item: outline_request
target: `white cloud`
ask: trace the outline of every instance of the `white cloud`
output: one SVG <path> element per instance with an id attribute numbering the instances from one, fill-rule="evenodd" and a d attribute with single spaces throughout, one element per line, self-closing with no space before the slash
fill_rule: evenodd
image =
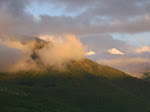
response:
<path id="1" fill-rule="evenodd" d="M 58 40 L 62 40 L 62 42 L 59 41 L 54 44 L 48 43 L 50 44 L 48 44 L 43 48 L 37 51 L 37 53 L 39 56 L 42 63 L 46 66 L 50 66 L 54 65 L 55 66 L 62 67 L 63 65 L 71 60 L 82 60 L 80 59 L 84 58 L 84 48 L 82 44 L 75 36 L 76 35 L 72 35 L 66 34 L 68 35 L 65 35 L 59 38 Z M 55 40 L 55 37 L 53 36 L 47 36 L 47 34 L 44 38 L 44 34 L 41 39 L 47 38 L 47 40 Z"/>
<path id="2" fill-rule="evenodd" d="M 93 51 L 89 51 L 91 52 L 88 52 L 84 55 L 88 55 L 86 56 L 97 54 Z"/>
<path id="3" fill-rule="evenodd" d="M 117 49 L 115 48 L 113 48 L 107 51 L 112 54 L 117 54 L 124 55 L 124 53 L 123 53 Z"/>

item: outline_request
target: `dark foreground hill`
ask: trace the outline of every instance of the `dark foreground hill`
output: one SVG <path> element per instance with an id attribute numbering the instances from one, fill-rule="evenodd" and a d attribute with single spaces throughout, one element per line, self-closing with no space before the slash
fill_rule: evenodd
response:
<path id="1" fill-rule="evenodd" d="M 76 62 L 72 61 L 66 66 L 66 70 L 61 71 L 55 70 L 51 68 L 43 70 L 35 71 L 22 72 L 10 74 L 6 73 L 0 73 L 0 112 L 150 112 L 150 83 L 130 76 L 124 73 L 112 68 L 105 66 L 99 65 L 85 58 L 84 60 Z"/>
<path id="2" fill-rule="evenodd" d="M 147 80 L 145 81 L 150 81 L 150 72 L 146 72 L 145 74 L 144 72 L 142 79 Z"/>

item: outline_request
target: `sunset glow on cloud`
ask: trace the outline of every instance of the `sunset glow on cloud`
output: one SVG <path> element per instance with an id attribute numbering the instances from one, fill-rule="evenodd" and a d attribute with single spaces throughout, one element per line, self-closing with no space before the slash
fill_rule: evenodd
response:
<path id="1" fill-rule="evenodd" d="M 142 46 L 141 48 L 137 49 L 136 50 L 137 53 L 150 52 L 150 50 L 149 46 Z"/>
<path id="2" fill-rule="evenodd" d="M 88 55 L 86 56 L 90 55 L 94 55 L 96 53 L 93 51 L 89 51 L 91 52 L 88 52 L 84 55 Z"/>
<path id="3" fill-rule="evenodd" d="M 90 51 L 85 54 L 92 60 L 96 62 L 101 59 L 105 60 L 112 59 L 118 60 L 121 56 L 129 59 L 132 57 L 136 58 L 139 57 L 143 59 L 149 59 L 150 57 L 149 53 L 150 53 L 150 16 L 150 7 L 149 9 L 150 1 L 148 0 L 133 0 L 129 1 L 117 0 L 113 1 L 109 0 L 108 1 L 96 0 L 79 0 L 41 0 L 32 0 L 34 1 L 26 0 L 14 0 L 12 3 L 12 0 L 0 0 L 0 35 L 1 45 L 1 49 L 7 46 L 7 50 L 16 50 L 26 49 L 26 51 L 30 51 L 27 47 L 23 47 L 22 43 L 28 43 L 24 41 L 30 40 L 32 37 L 37 37 L 45 41 L 50 41 L 54 43 L 62 43 L 65 41 L 61 38 L 66 34 L 73 34 L 81 44 L 87 48 L 86 51 Z M 3 50 L 2 49 L 0 52 L 1 54 Z M 145 66 L 148 67 L 149 65 Z"/>
<path id="4" fill-rule="evenodd" d="M 117 54 L 124 55 L 124 53 L 123 53 L 117 49 L 115 48 L 108 50 L 108 52 L 112 54 Z"/>

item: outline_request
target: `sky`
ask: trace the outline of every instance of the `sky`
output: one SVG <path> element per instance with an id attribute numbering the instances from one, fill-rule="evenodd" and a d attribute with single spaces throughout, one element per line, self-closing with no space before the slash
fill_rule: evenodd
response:
<path id="1" fill-rule="evenodd" d="M 49 35 L 57 37 L 66 34 L 72 34 L 76 36 L 82 43 L 85 46 L 86 56 L 92 60 L 100 64 L 108 65 L 123 71 L 130 74 L 134 76 L 138 76 L 144 73 L 150 71 L 150 15 L 150 0 L 0 0 L 0 39 L 3 40 L 7 39 L 12 40 L 16 39 L 32 37 L 36 37 L 40 35 Z M 113 52 L 110 52 L 108 51 L 115 48 L 117 50 Z M 115 53 L 114 52 L 121 52 L 123 55 Z"/>

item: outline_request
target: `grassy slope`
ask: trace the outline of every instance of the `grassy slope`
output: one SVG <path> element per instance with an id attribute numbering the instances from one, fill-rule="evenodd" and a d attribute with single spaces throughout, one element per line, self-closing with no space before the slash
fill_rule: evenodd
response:
<path id="1" fill-rule="evenodd" d="M 71 63 L 67 65 L 67 71 L 48 70 L 36 71 L 22 72 L 14 74 L 1 74 L 0 79 L 0 112 L 148 112 L 150 109 L 150 83 L 130 76 L 124 73 L 112 68 L 105 66 L 99 65 L 87 59 L 76 62 L 72 61 Z"/>

